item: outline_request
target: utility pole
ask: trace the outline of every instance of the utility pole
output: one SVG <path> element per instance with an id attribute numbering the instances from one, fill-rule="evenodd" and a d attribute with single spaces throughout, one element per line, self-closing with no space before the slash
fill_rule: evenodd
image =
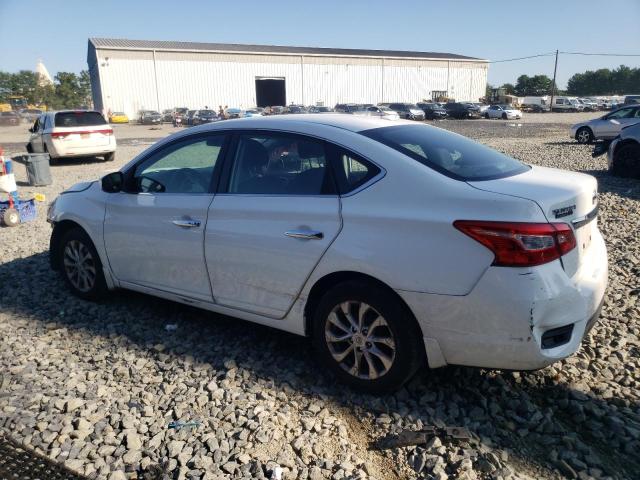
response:
<path id="1" fill-rule="evenodd" d="M 554 73 L 553 77 L 551 94 L 550 111 L 553 111 L 553 103 L 555 91 L 556 81 L 557 66 L 558 60 L 558 50 L 556 50 L 555 60 Z"/>

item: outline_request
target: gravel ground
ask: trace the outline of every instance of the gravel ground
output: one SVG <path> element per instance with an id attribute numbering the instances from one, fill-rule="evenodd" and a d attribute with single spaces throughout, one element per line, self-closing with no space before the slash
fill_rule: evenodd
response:
<path id="1" fill-rule="evenodd" d="M 474 121 L 443 121 L 438 126 L 467 135 L 526 162 L 587 172 L 599 178 L 601 208 L 599 222 L 610 251 L 610 284 L 600 321 L 576 356 L 537 372 L 520 373 L 453 367 L 423 372 L 404 389 L 394 395 L 375 397 L 356 394 L 338 385 L 310 359 L 308 340 L 229 318 L 130 292 L 118 292 L 102 304 L 86 303 L 71 296 L 49 268 L 47 254 L 50 229 L 45 220 L 45 205 L 40 205 L 37 221 L 0 231 L 0 430 L 77 472 L 97 478 L 267 478 L 277 466 L 284 468 L 284 478 L 473 479 L 640 478 L 640 319 L 639 182 L 608 176 L 605 159 L 591 159 L 590 149 L 569 140 L 567 124 L 589 114 L 527 115 L 536 122 Z M 54 185 L 45 188 L 21 187 L 21 193 L 42 192 L 50 199 L 76 181 L 93 178 L 125 162 L 171 128 L 123 127 L 116 130 L 121 146 L 113 165 L 98 161 L 70 162 L 53 167 Z M 372 445 L 380 437 L 406 428 L 418 429 L 428 425 L 466 426 L 475 438 L 459 443 L 442 436 L 423 446 L 380 451 Z M 22 138 L 8 130 L 0 131 L 0 140 L 11 154 L 18 150 Z M 199 420 L 195 428 L 168 429 L 169 422 Z M 25 181 L 23 168 L 18 166 L 18 180 Z M 165 331 L 166 324 L 177 324 L 176 331 Z"/>

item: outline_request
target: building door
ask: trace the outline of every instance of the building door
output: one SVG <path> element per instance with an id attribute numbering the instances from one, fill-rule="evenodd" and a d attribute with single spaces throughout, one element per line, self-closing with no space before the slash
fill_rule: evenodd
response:
<path id="1" fill-rule="evenodd" d="M 278 106 L 286 106 L 286 99 L 285 78 L 278 78 L 256 77 L 256 99 L 257 107 Z"/>

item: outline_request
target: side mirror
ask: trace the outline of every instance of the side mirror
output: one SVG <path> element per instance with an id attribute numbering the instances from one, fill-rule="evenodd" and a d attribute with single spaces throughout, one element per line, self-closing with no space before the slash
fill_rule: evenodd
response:
<path id="1" fill-rule="evenodd" d="M 113 172 L 108 174 L 101 179 L 101 186 L 103 191 L 107 193 L 116 193 L 122 191 L 124 184 L 124 176 L 122 172 Z"/>

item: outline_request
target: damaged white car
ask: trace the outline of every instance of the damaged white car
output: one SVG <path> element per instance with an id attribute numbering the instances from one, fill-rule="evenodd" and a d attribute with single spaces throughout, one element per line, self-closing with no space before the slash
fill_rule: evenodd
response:
<path id="1" fill-rule="evenodd" d="M 76 295 L 93 300 L 118 287 L 135 290 L 311 337 L 320 359 L 344 382 L 367 391 L 387 391 L 399 388 L 422 366 L 434 368 L 450 364 L 509 369 L 538 369 L 573 354 L 597 318 L 607 283 L 607 250 L 597 225 L 597 183 L 592 176 L 527 165 L 458 135 L 437 128 L 405 121 L 391 122 L 354 116 L 329 114 L 250 118 L 205 125 L 174 134 L 144 151 L 122 169 L 95 182 L 77 185 L 57 198 L 47 216 L 53 227 L 50 261 Z"/>

